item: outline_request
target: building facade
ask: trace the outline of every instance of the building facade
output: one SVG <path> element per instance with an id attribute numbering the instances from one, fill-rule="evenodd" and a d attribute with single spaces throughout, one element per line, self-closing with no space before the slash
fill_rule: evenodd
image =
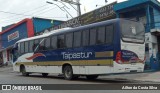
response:
<path id="1" fill-rule="evenodd" d="M 19 40 L 22 39 L 35 36 L 36 33 L 39 33 L 45 29 L 50 27 L 56 25 L 60 24 L 62 21 L 46 19 L 38 18 L 27 19 L 29 18 L 25 19 L 15 24 L 8 26 L 2 28 L 6 28 L 1 32 L 0 33 L 0 59 L 1 63 L 12 63 L 12 53 L 11 53 L 13 45 Z M 55 21 L 54 23 L 51 21 Z"/>
<path id="2" fill-rule="evenodd" d="M 159 70 L 160 68 L 160 2 L 159 2 L 156 0 L 129 0 L 127 1 L 115 4 L 114 6 L 114 10 L 116 14 L 117 18 L 126 18 L 132 20 L 139 21 L 143 23 L 145 27 L 145 46 L 146 58 L 146 62 L 145 69 L 148 70 Z"/>
<path id="3" fill-rule="evenodd" d="M 40 35 L 46 32 L 42 32 L 47 28 L 51 28 L 50 27 L 56 26 L 64 22 L 65 21 L 55 20 L 45 19 L 39 18 L 34 18 L 36 17 L 32 18 L 33 23 L 34 27 L 34 35 Z"/>

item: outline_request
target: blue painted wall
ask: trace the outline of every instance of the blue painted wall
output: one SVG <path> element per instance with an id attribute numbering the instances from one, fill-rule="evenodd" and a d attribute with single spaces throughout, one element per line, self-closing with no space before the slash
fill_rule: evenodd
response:
<path id="1" fill-rule="evenodd" d="M 128 0 L 128 1 L 116 4 L 115 6 L 114 4 L 114 11 L 118 11 L 122 9 L 128 8 L 136 5 L 142 4 L 149 1 L 150 0 Z"/>
<path id="2" fill-rule="evenodd" d="M 158 3 L 157 0 L 128 0 L 128 1 L 116 4 L 115 6 L 114 4 L 114 11 L 118 11 L 126 8 L 129 8 L 136 5 L 145 4 L 148 2 L 151 3 L 151 2 L 157 5 L 158 6 L 160 6 L 160 5 L 159 1 Z"/>
<path id="3" fill-rule="evenodd" d="M 146 12 L 144 8 L 141 9 L 137 10 L 136 10 L 129 12 L 123 13 L 123 17 L 126 18 L 134 18 L 138 21 L 141 19 L 139 18 L 146 16 Z"/>
<path id="4" fill-rule="evenodd" d="M 160 9 L 158 11 L 158 8 L 160 8 L 160 4 L 157 0 L 129 0 L 121 3 L 117 3 L 119 4 L 114 5 L 114 11 L 116 11 L 116 13 L 119 17 L 119 14 L 123 13 L 125 15 L 124 18 L 127 18 L 136 17 L 136 20 L 139 21 L 139 20 L 138 16 L 139 17 L 142 15 L 146 15 L 146 21 L 147 21 L 145 25 L 146 31 L 146 33 L 151 31 L 150 30 L 150 29 L 159 28 L 160 28 Z M 140 9 L 144 8 L 143 10 L 145 11 L 138 11 L 139 7 Z M 131 11 L 133 12 L 128 12 L 128 10 Z M 134 10 L 137 10 L 135 13 Z M 130 9 L 135 9 L 133 10 Z M 143 8 L 140 8 L 141 7 Z"/>
<path id="5" fill-rule="evenodd" d="M 33 18 L 32 21 L 33 19 L 34 28 L 34 32 L 37 33 L 42 31 L 48 28 L 49 28 L 54 25 L 58 25 L 61 24 L 62 21 L 53 20 L 53 24 L 52 21 L 52 20 L 45 19 L 37 18 Z"/>
<path id="6" fill-rule="evenodd" d="M 160 28 L 160 11 L 156 9 L 153 10 L 154 14 L 154 18 L 155 22 L 154 21 L 155 25 L 154 23 L 155 28 Z"/>
<path id="7" fill-rule="evenodd" d="M 12 24 L 4 27 L 2 27 L 2 31 L 3 31 L 9 28 L 15 24 Z"/>
<path id="8" fill-rule="evenodd" d="M 21 39 L 29 37 L 28 36 L 27 31 L 27 27 L 26 23 L 22 23 L 22 24 L 14 28 L 9 31 L 8 31 L 5 33 L 1 35 L 2 41 L 2 48 L 6 48 L 12 45 L 17 42 L 17 41 Z M 19 38 L 17 38 L 11 41 L 8 41 L 8 35 L 12 34 L 12 33 L 16 32 L 17 30 L 19 33 Z"/>

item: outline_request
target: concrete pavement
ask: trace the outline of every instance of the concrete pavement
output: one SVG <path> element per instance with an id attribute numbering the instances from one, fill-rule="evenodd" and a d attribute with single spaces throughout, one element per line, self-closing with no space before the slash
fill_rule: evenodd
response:
<path id="1" fill-rule="evenodd" d="M 158 72 L 154 72 L 142 73 L 143 75 L 143 77 L 138 77 L 134 80 L 146 81 L 159 82 L 160 82 L 160 71 L 156 71 Z"/>
<path id="2" fill-rule="evenodd" d="M 13 67 L 11 66 L 2 66 L 4 67 L 0 67 L 0 72 L 13 72 Z"/>
<path id="3" fill-rule="evenodd" d="M 160 79 L 158 76 L 160 75 L 160 71 L 158 72 L 143 73 L 131 74 L 121 74 L 117 75 L 103 76 L 99 77 L 99 79 L 94 81 L 91 81 L 87 80 L 84 78 L 83 77 L 77 80 L 69 81 L 62 78 L 52 76 L 52 75 L 45 78 L 40 75 L 36 74 L 34 74 L 28 77 L 24 77 L 19 73 L 13 73 L 12 67 L 10 66 L 8 67 L 0 67 L 0 83 L 3 84 L 114 84 L 112 83 L 117 84 L 153 84 L 159 82 L 158 84 L 160 83 L 158 80 Z M 42 91 L 0 91 L 0 93 L 55 93 L 53 92 L 58 93 L 159 93 L 159 90 L 55 90 L 47 91 L 49 90 L 44 90 Z M 114 80 L 114 78 L 116 79 L 120 79 L 118 80 Z M 146 81 L 152 81 L 150 82 L 144 82 Z"/>

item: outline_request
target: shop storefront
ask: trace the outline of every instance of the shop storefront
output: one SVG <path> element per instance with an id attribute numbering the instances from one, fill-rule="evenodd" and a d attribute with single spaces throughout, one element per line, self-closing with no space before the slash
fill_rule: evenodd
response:
<path id="1" fill-rule="evenodd" d="M 25 38 L 34 36 L 34 32 L 32 20 L 30 19 L 25 19 L 20 22 L 12 26 L 4 31 L 3 30 L 0 34 L 1 38 L 0 46 L 2 47 L 0 47 L 1 51 L 0 52 L 3 60 L 2 60 L 4 64 L 8 63 L 12 63 L 12 53 L 11 53 L 13 45 L 19 40 Z"/>
<path id="2" fill-rule="evenodd" d="M 12 63 L 12 50 L 13 46 L 18 40 L 26 38 L 35 36 L 38 32 L 39 33 L 45 29 L 50 27 L 56 25 L 60 24 L 62 21 L 47 19 L 37 18 L 33 18 L 31 19 L 25 19 L 15 24 L 8 26 L 4 27 L 5 29 L 1 32 L 0 33 L 0 42 L 1 40 L 0 45 L 0 63 L 6 64 L 7 63 Z M 51 21 L 55 21 L 54 23 Z"/>

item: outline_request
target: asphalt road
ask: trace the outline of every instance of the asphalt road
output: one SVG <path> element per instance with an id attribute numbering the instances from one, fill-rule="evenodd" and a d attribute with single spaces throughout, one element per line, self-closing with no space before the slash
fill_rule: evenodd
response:
<path id="1" fill-rule="evenodd" d="M 66 80 L 64 80 L 64 78 L 60 76 L 54 75 L 53 74 L 48 76 L 49 77 L 42 77 L 42 75 L 40 74 L 35 73 L 30 75 L 31 76 L 22 76 L 21 73 L 7 72 L 8 73 L 4 72 L 0 72 L 0 83 L 3 84 L 103 84 L 118 83 L 139 83 L 142 81 L 136 81 L 130 80 L 123 78 L 113 79 L 115 78 L 109 78 L 101 77 L 95 80 L 88 80 L 84 77 L 81 77 L 75 80 L 70 80 L 72 81 Z M 144 81 L 143 83 L 145 83 Z"/>
<path id="2" fill-rule="evenodd" d="M 137 75 L 126 75 L 108 76 L 104 76 L 97 78 L 99 79 L 93 80 L 88 80 L 84 77 L 80 77 L 79 79 L 70 81 L 66 80 L 65 81 L 63 77 L 59 77 L 57 76 L 52 74 L 47 77 L 42 77 L 42 75 L 40 74 L 31 74 L 31 75 L 26 77 L 21 75 L 21 73 L 16 73 L 11 71 L 11 69 L 7 69 L 7 70 L 0 71 L 0 84 L 134 84 L 147 84 L 156 83 L 154 82 L 149 82 L 133 80 L 132 78 L 137 77 Z M 157 90 L 148 91 L 142 90 L 143 91 L 137 90 L 136 92 L 131 90 L 98 90 L 65 90 L 60 90 L 46 91 L 42 90 L 44 91 L 0 91 L 0 93 L 55 93 L 53 92 L 58 93 L 151 93 L 156 92 L 154 93 L 159 93 L 159 91 Z M 141 76 L 141 74 L 138 75 Z M 117 78 L 112 78 L 115 77 Z"/>

